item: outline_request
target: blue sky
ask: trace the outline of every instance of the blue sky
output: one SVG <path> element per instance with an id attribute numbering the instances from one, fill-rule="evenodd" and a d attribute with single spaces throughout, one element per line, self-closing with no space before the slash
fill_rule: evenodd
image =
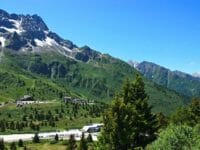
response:
<path id="1" fill-rule="evenodd" d="M 1 0 L 0 4 L 0 8 L 12 13 L 36 14 L 40 15 L 52 31 L 56 32 L 64 38 L 72 41 L 79 46 L 88 45 L 93 48 L 104 53 L 108 53 L 123 60 L 150 61 L 164 66 L 173 70 L 178 70 L 190 73 L 200 71 L 200 1 L 198 0 Z"/>

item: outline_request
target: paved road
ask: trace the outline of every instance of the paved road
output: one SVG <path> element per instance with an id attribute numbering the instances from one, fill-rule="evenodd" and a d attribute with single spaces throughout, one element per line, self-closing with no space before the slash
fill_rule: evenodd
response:
<path id="1" fill-rule="evenodd" d="M 41 140 L 42 139 L 54 139 L 56 134 L 58 134 L 60 140 L 61 139 L 69 139 L 70 135 L 74 134 L 75 138 L 77 141 L 81 139 L 82 131 L 81 131 L 77 129 L 74 129 L 72 130 L 57 132 L 50 132 L 40 133 L 38 134 Z M 6 142 L 16 142 L 20 140 L 18 139 L 22 139 L 24 141 L 31 141 L 33 139 L 34 135 L 35 134 L 13 134 L 9 135 L 0 135 L 0 139 L 1 138 Z M 97 141 L 97 137 L 99 133 L 91 133 L 92 137 L 94 141 Z M 89 136 L 88 135 L 88 133 L 85 133 L 85 137 Z"/>

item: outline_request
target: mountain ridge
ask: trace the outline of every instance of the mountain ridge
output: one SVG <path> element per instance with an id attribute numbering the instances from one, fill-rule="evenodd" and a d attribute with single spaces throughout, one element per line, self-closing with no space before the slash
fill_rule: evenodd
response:
<path id="1" fill-rule="evenodd" d="M 20 95 L 31 95 L 37 99 L 45 100 L 46 99 L 52 100 L 53 99 L 62 99 L 65 95 L 87 99 L 92 99 L 107 102 L 111 100 L 117 91 L 119 91 L 124 79 L 127 78 L 134 79 L 135 75 L 139 73 L 138 71 L 133 68 L 126 62 L 111 56 L 107 54 L 103 54 L 87 46 L 79 47 L 69 40 L 65 40 L 55 33 L 47 30 L 48 28 L 42 23 L 37 24 L 38 19 L 35 20 L 35 17 L 28 15 L 28 19 L 26 18 L 22 19 L 22 32 L 17 32 L 20 28 L 19 24 L 17 30 L 14 26 L 18 20 L 16 14 L 14 21 L 10 20 L 11 14 L 7 14 L 0 12 L 0 22 L 7 22 L 4 24 L 0 24 L 0 31 L 1 47 L 0 78 L 1 78 L 0 85 L 0 100 L 5 102 L 5 96 L 8 99 L 16 99 L 20 97 Z M 150 97 L 149 102 L 152 105 L 155 112 L 159 112 L 161 111 L 168 114 L 178 107 L 184 105 L 190 100 L 185 97 L 173 91 L 158 85 L 144 78 L 145 88 Z M 1 16 L 6 15 L 7 19 Z M 24 24 L 23 20 L 28 20 Z M 37 26 L 41 24 L 41 29 Z M 3 37 L 6 41 L 3 43 Z"/>
<path id="2" fill-rule="evenodd" d="M 176 71 L 172 71 L 169 69 L 154 63 L 146 61 L 142 61 L 144 62 L 139 63 L 135 68 L 142 74 L 149 79 L 158 84 L 162 86 L 166 87 L 179 93 L 185 95 L 192 97 L 196 97 L 200 96 L 200 78 L 194 76 L 180 71 L 174 70 Z M 129 64 L 133 66 L 133 65 L 129 63 Z"/>
<path id="3" fill-rule="evenodd" d="M 48 27 L 44 22 L 41 17 L 35 14 L 33 15 L 24 15 L 10 14 L 3 10 L 0 10 L 0 36 L 1 34 L 0 42 L 1 47 L 12 49 L 16 51 L 22 52 L 26 52 L 29 51 L 38 53 L 42 50 L 56 51 L 65 56 L 76 60 L 81 61 L 87 62 L 92 57 L 100 57 L 104 54 L 102 54 L 94 50 L 87 46 L 79 47 L 77 47 L 74 43 L 69 40 L 64 39 L 62 38 L 57 34 L 51 31 Z M 10 41 L 8 42 L 5 41 Z"/>

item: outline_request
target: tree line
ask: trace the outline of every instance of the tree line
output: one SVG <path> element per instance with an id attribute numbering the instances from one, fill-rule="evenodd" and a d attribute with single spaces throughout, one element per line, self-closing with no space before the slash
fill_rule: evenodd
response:
<path id="1" fill-rule="evenodd" d="M 149 150 L 184 150 L 188 149 L 195 150 L 200 149 L 200 99 L 195 99 L 188 105 L 180 108 L 170 116 L 168 117 L 161 113 L 154 114 L 151 110 L 152 107 L 148 104 L 149 97 L 145 91 L 145 85 L 143 81 L 141 76 L 137 75 L 135 80 L 133 81 L 126 80 L 123 86 L 121 91 L 115 96 L 111 105 L 105 112 L 103 115 L 103 128 L 97 142 L 91 143 L 92 149 L 97 150 L 140 150 L 144 149 Z M 73 135 L 71 135 L 68 141 L 67 149 L 70 150 L 88 150 L 88 148 L 83 134 L 78 146 Z M 56 136 L 55 139 L 59 139 Z"/>
<path id="2" fill-rule="evenodd" d="M 69 122 L 79 118 L 80 117 L 88 118 L 89 117 L 93 118 L 97 118 L 101 116 L 103 111 L 105 110 L 107 106 L 103 103 L 96 103 L 92 105 L 87 104 L 71 103 L 69 102 L 65 104 L 61 102 L 61 105 L 55 108 L 49 108 L 49 110 L 45 108 L 35 107 L 30 106 L 30 107 L 26 106 L 21 108 L 16 108 L 18 112 L 16 114 L 12 113 L 15 111 L 8 111 L 0 112 L 0 132 L 15 131 L 24 131 L 28 129 L 28 130 L 35 131 L 40 131 L 41 128 L 45 128 L 47 127 L 52 128 L 56 127 L 60 120 L 66 120 L 67 117 Z"/>
<path id="3" fill-rule="evenodd" d="M 195 150 L 200 149 L 200 99 L 197 98 L 192 100 L 191 104 L 184 106 L 180 108 L 170 116 L 168 117 L 161 113 L 156 114 L 151 112 L 151 106 L 149 106 L 148 101 L 149 98 L 145 91 L 145 86 L 141 76 L 137 75 L 135 80 L 133 81 L 126 80 L 121 91 L 115 97 L 111 106 L 104 115 L 103 120 L 104 125 L 103 130 L 96 147 L 97 150 L 131 150 L 135 149 L 158 150 L 184 150 L 188 149 Z"/>

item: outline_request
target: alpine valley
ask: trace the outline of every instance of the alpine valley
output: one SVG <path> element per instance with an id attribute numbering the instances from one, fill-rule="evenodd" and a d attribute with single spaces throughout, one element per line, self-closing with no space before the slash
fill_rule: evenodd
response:
<path id="1" fill-rule="evenodd" d="M 38 15 L 24 15 L 10 14 L 3 10 L 0 10 L 0 94 L 0 101 L 8 101 L 15 100 L 24 95 L 30 95 L 37 99 L 46 100 L 63 99 L 64 96 L 76 97 L 77 98 L 95 100 L 110 103 L 117 90 L 119 90 L 124 80 L 127 78 L 133 79 L 139 72 L 133 67 L 124 61 L 113 57 L 108 54 L 103 54 L 87 46 L 79 47 L 72 42 L 64 39 L 57 34 L 51 31 L 44 22 Z M 183 78 L 181 73 L 175 73 L 175 75 L 169 75 L 169 71 L 161 69 L 156 69 L 151 65 L 143 68 L 144 64 L 142 62 L 137 69 L 144 75 L 145 88 L 150 97 L 149 102 L 152 106 L 154 112 L 162 112 L 166 114 L 169 114 L 174 111 L 177 107 L 182 106 L 188 103 L 192 96 L 199 95 L 200 80 L 189 76 L 188 78 Z M 193 91 L 188 90 L 189 88 Z"/>

